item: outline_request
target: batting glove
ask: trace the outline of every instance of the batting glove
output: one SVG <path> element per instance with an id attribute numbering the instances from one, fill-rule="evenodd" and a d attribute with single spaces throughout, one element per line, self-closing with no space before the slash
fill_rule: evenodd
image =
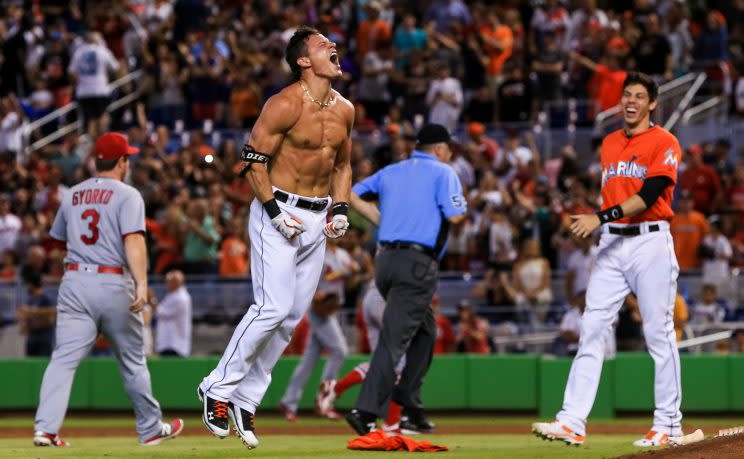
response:
<path id="1" fill-rule="evenodd" d="M 272 224 L 276 230 L 280 232 L 286 239 L 291 240 L 305 231 L 305 228 L 302 222 L 296 218 L 282 211 L 282 212 L 271 220 Z"/>
<path id="2" fill-rule="evenodd" d="M 339 214 L 340 215 L 334 215 L 331 221 L 323 228 L 323 232 L 327 237 L 332 238 L 339 238 L 343 236 L 348 228 L 349 224 L 347 216 Z"/>

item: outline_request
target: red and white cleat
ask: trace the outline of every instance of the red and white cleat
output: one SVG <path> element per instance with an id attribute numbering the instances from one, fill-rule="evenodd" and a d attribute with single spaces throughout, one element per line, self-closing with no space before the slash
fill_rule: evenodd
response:
<path id="1" fill-rule="evenodd" d="M 173 439 L 181 433 L 184 427 L 184 420 L 177 418 L 168 423 L 163 423 L 162 425 L 161 432 L 155 436 L 142 442 L 141 445 L 146 446 L 155 446 L 166 440 Z"/>
<path id="2" fill-rule="evenodd" d="M 532 423 L 532 432 L 537 436 L 551 441 L 556 440 L 562 441 L 569 445 L 573 445 L 578 446 L 583 444 L 585 440 L 585 435 L 580 435 L 558 421 L 547 423 L 544 422 Z"/>
<path id="3" fill-rule="evenodd" d="M 654 430 L 649 430 L 646 436 L 640 439 L 633 442 L 633 445 L 639 447 L 662 447 L 671 445 L 668 434 L 662 434 Z"/>
<path id="4" fill-rule="evenodd" d="M 342 418 L 338 413 L 334 411 L 333 406 L 336 396 L 335 392 L 336 380 L 326 380 L 321 383 L 319 389 L 315 402 L 316 407 L 316 411 L 320 416 L 336 420 Z"/>
<path id="5" fill-rule="evenodd" d="M 35 446 L 65 447 L 70 446 L 70 443 L 61 439 L 58 434 L 51 434 L 45 433 L 41 431 L 35 431 L 33 441 Z"/>

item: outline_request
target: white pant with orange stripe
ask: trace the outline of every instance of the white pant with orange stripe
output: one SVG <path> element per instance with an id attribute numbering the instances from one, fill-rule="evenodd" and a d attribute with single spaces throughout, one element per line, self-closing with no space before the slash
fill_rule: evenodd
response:
<path id="1" fill-rule="evenodd" d="M 236 328 L 230 341 L 216 368 L 202 382 L 199 387 L 211 397 L 226 402 L 230 402 L 254 414 L 271 382 L 271 373 L 277 361 L 289 343 L 292 333 L 310 305 L 322 272 L 325 251 L 326 239 L 322 231 L 326 223 L 326 216 L 331 200 L 327 198 L 329 205 L 322 211 L 315 212 L 279 202 L 279 208 L 302 221 L 306 231 L 291 240 L 284 238 L 272 225 L 270 218 L 259 201 L 254 199 L 250 210 L 249 231 L 251 243 L 251 270 L 255 304 L 251 305 L 246 314 Z M 298 196 L 289 193 L 289 203 L 296 203 Z M 320 199 L 300 197 L 311 201 Z"/>
<path id="2" fill-rule="evenodd" d="M 584 436 L 586 420 L 594 403 L 602 368 L 606 337 L 614 319 L 628 294 L 634 292 L 638 299 L 646 344 L 655 366 L 654 393 L 655 405 L 653 429 L 662 434 L 681 435 L 681 372 L 673 321 L 674 304 L 677 292 L 677 278 L 679 271 L 668 223 L 663 220 L 636 225 L 640 231 L 640 235 L 628 236 L 609 234 L 609 228 L 635 225 L 603 224 L 596 262 L 591 272 L 586 297 L 586 306 L 581 323 L 579 348 L 573 362 L 564 395 L 563 407 L 556 419 Z"/>

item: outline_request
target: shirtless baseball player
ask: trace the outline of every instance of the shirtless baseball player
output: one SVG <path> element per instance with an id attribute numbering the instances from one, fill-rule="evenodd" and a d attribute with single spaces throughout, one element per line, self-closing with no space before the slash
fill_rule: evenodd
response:
<path id="1" fill-rule="evenodd" d="M 125 389 L 133 405 L 139 442 L 144 445 L 155 445 L 178 435 L 183 430 L 183 421 L 178 419 L 162 424 L 160 406 L 152 395 L 150 377 L 144 353 L 142 312 L 148 294 L 145 236 L 145 207 L 140 192 L 122 182 L 129 168 L 128 156 L 137 153 L 138 149 L 129 146 L 126 137 L 117 133 L 107 133 L 98 138 L 94 147 L 95 162 L 98 175 L 71 188 L 61 204 L 50 232 L 52 239 L 66 243 L 65 273 L 59 289 L 57 306 L 56 345 L 42 382 L 39 405 L 35 419 L 34 444 L 38 446 L 68 446 L 57 434 L 65 416 L 75 372 L 81 360 L 88 354 L 100 330 L 110 340 L 121 371 Z"/>
<path id="2" fill-rule="evenodd" d="M 670 133 L 650 122 L 650 114 L 656 107 L 657 85 L 648 75 L 630 72 L 624 83 L 621 101 L 625 124 L 624 128 L 608 135 L 602 143 L 601 152 L 603 209 L 596 214 L 573 215 L 570 229 L 576 236 L 587 237 L 600 226 L 601 234 L 595 266 L 590 275 L 586 298 L 586 308 L 582 317 L 579 346 L 570 371 L 562 408 L 554 422 L 532 424 L 532 430 L 537 436 L 576 445 L 584 443 L 586 420 L 595 400 L 603 362 L 604 343 L 607 331 L 627 295 L 632 292 L 637 296 L 643 321 L 644 337 L 655 366 L 654 387 L 655 408 L 653 424 L 646 436 L 633 443 L 640 447 L 664 446 L 669 443 L 668 437 L 681 435 L 681 404 L 680 364 L 673 322 L 673 313 L 679 269 L 669 228 L 669 220 L 673 217 L 672 203 L 681 151 L 678 140 Z"/>
<path id="3" fill-rule="evenodd" d="M 246 177 L 255 196 L 250 209 L 249 231 L 251 243 L 251 268 L 255 301 L 237 327 L 218 365 L 199 385 L 198 394 L 203 403 L 203 423 L 214 435 L 223 438 L 229 435 L 229 419 L 233 422 L 236 432 L 246 447 L 253 448 L 259 444 L 253 426 L 253 417 L 271 381 L 271 371 L 290 340 L 291 334 L 311 303 L 322 271 L 326 238 L 341 238 L 348 227 L 348 203 L 351 185 L 350 151 L 354 109 L 352 104 L 331 88 L 331 82 L 342 75 L 335 45 L 316 30 L 303 27 L 295 32 L 287 46 L 286 59 L 297 81 L 267 101 L 241 154 Z M 329 209 L 333 219 L 328 224 L 326 217 Z"/>

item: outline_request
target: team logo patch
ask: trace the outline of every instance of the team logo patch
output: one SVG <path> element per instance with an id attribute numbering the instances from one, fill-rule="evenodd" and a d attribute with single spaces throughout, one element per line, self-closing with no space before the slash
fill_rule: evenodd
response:
<path id="1" fill-rule="evenodd" d="M 664 154 L 665 159 L 663 163 L 664 165 L 668 165 L 673 167 L 676 168 L 678 167 L 679 158 L 678 157 L 675 153 L 673 148 L 669 148 Z"/>
<path id="2" fill-rule="evenodd" d="M 644 180 L 647 174 L 648 168 L 636 163 L 637 156 L 633 156 L 629 161 L 618 161 L 609 165 L 608 167 L 603 167 L 602 172 L 602 179 L 601 183 L 603 187 L 608 180 L 619 177 L 632 178 Z"/>
<path id="3" fill-rule="evenodd" d="M 456 208 L 461 209 L 459 208 L 464 208 L 466 204 L 464 197 L 461 195 L 452 195 L 451 198 L 452 205 Z"/>

